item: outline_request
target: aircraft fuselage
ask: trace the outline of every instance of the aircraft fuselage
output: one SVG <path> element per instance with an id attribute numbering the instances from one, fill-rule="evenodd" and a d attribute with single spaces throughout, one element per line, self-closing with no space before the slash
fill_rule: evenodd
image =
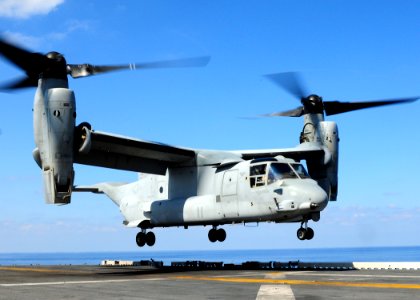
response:
<path id="1" fill-rule="evenodd" d="M 294 168 L 303 166 L 289 159 L 272 159 L 268 161 L 243 161 L 227 168 L 219 168 L 212 166 L 190 167 L 170 169 L 165 176 L 151 175 L 146 175 L 137 182 L 119 187 L 120 192 L 116 192 L 114 197 L 126 219 L 125 224 L 131 227 L 151 228 L 158 227 L 200 225 L 220 225 L 230 223 L 276 221 L 283 222 L 310 220 L 319 221 L 319 212 L 326 207 L 328 200 L 326 193 L 317 183 L 305 174 L 298 174 Z M 283 174 L 278 174 L 278 169 L 282 169 Z"/>

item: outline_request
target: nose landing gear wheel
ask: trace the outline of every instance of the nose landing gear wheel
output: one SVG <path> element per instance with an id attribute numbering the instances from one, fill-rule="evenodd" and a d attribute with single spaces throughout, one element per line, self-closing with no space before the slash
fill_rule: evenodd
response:
<path id="1" fill-rule="evenodd" d="M 314 230 L 312 228 L 308 227 L 306 229 L 302 227 L 300 228 L 299 228 L 297 232 L 297 236 L 299 240 L 311 240 L 314 236 Z"/>
<path id="2" fill-rule="evenodd" d="M 299 240 L 305 240 L 306 236 L 306 229 L 304 228 L 299 228 L 297 232 L 297 236 Z"/>
<path id="3" fill-rule="evenodd" d="M 306 240 L 311 240 L 314 236 L 314 230 L 312 228 L 308 227 L 306 230 Z"/>

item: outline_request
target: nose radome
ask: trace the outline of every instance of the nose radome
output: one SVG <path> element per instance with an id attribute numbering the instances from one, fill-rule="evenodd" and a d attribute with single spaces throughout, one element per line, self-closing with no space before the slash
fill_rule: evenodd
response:
<path id="1" fill-rule="evenodd" d="M 323 209 L 326 205 L 328 201 L 328 196 L 326 192 L 320 187 L 318 185 L 314 185 L 310 192 L 309 193 L 309 200 L 311 203 L 310 208 L 315 209 L 319 209 L 317 208 Z"/>
<path id="2" fill-rule="evenodd" d="M 326 206 L 328 201 L 328 197 L 326 193 L 322 188 L 317 185 L 313 184 L 308 186 L 302 187 L 301 191 L 302 201 L 300 205 L 299 206 L 300 209 L 308 209 L 316 211 L 320 211 L 324 209 Z"/>

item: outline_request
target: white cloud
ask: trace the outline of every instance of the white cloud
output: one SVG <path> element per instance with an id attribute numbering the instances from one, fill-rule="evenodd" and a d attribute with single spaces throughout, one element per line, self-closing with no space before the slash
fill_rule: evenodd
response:
<path id="1" fill-rule="evenodd" d="M 79 30 L 83 31 L 87 31 L 91 29 L 91 22 L 92 21 L 72 19 L 74 20 L 71 20 L 66 23 L 67 27 L 67 32 L 70 33 L 74 31 L 79 31 Z"/>
<path id="2" fill-rule="evenodd" d="M 39 48 L 42 43 L 42 39 L 34 36 L 27 35 L 17 32 L 5 31 L 7 32 L 3 32 L 3 36 L 10 42 L 17 45 L 20 45 L 21 47 L 34 49 Z"/>
<path id="3" fill-rule="evenodd" d="M 379 224 L 386 224 L 394 222 L 404 222 L 415 221 L 420 209 L 419 207 L 401 207 L 392 203 L 390 204 L 386 204 L 382 207 L 360 206 L 347 206 L 331 208 L 324 212 L 324 221 L 329 224 L 338 224 L 342 226 L 354 226 L 358 224 L 365 224 L 373 221 Z"/>
<path id="4" fill-rule="evenodd" d="M 47 14 L 64 2 L 64 0 L 0 0 L 0 16 L 12 18 L 16 18 L 23 19 L 28 18 L 34 15 L 43 15 Z"/>
<path id="5" fill-rule="evenodd" d="M 91 22 L 86 20 L 71 20 L 65 23 L 65 27 L 62 31 L 58 32 L 52 32 L 46 35 L 48 39 L 59 40 L 64 40 L 67 36 L 76 31 L 87 31 L 91 30 Z"/>
<path id="6" fill-rule="evenodd" d="M 9 41 L 26 49 L 35 50 L 39 48 L 48 41 L 60 41 L 65 39 L 72 33 L 78 31 L 87 31 L 91 30 L 91 22 L 86 20 L 72 20 L 65 23 L 64 26 L 65 26 L 61 32 L 57 31 L 44 34 L 42 37 L 38 37 L 24 34 L 19 32 L 6 31 L 1 34 Z"/>

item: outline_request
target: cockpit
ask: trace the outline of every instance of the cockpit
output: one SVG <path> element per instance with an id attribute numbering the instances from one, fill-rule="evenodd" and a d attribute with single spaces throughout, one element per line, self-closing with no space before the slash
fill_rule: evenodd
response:
<path id="1" fill-rule="evenodd" d="M 301 179 L 310 178 L 306 170 L 302 164 L 298 163 L 276 162 L 271 162 L 269 163 L 251 165 L 250 170 L 250 185 L 252 188 L 262 186 L 269 185 L 277 181 L 287 179 Z"/>

